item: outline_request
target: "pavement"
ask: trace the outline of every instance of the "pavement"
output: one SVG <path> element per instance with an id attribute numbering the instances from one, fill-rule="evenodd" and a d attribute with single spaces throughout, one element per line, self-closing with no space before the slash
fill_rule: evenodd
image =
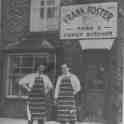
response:
<path id="1" fill-rule="evenodd" d="M 20 119 L 8 118 L 0 118 L 0 124 L 26 124 L 26 120 Z"/>
<path id="2" fill-rule="evenodd" d="M 0 118 L 0 124 L 27 124 L 27 120 L 23 119 L 13 118 Z M 89 122 L 77 122 L 77 124 L 103 124 L 103 123 Z M 59 124 L 59 123 L 52 121 L 48 121 L 50 122 L 46 122 L 46 124 Z M 37 124 L 37 123 L 35 120 L 33 124 Z"/>

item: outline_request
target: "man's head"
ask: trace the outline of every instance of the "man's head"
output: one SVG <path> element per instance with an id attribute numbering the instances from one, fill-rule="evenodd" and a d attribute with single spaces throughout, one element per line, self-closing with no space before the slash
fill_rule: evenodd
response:
<path id="1" fill-rule="evenodd" d="M 44 72 L 46 67 L 44 66 L 46 65 L 39 65 L 38 70 L 39 73 L 43 73 Z"/>
<path id="2" fill-rule="evenodd" d="M 61 64 L 61 70 L 63 74 L 67 74 L 69 71 L 70 70 L 67 64 L 63 64 L 62 66 Z"/>

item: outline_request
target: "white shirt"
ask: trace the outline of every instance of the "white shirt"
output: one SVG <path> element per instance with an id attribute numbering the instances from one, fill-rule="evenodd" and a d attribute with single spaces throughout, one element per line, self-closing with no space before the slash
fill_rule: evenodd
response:
<path id="1" fill-rule="evenodd" d="M 29 88 L 32 88 L 35 82 L 35 78 L 38 76 L 40 75 L 38 73 L 30 73 L 32 74 L 28 74 L 19 80 L 19 85 L 24 86 L 24 85 L 28 85 Z M 44 82 L 45 89 L 45 93 L 48 93 L 50 89 L 54 88 L 53 87 L 52 83 L 48 76 L 44 74 L 41 74 L 40 76 L 43 78 Z"/>
<path id="2" fill-rule="evenodd" d="M 57 99 L 59 94 L 60 89 L 60 85 L 62 80 L 65 76 L 69 76 L 71 80 L 71 82 L 74 92 L 73 91 L 74 95 L 78 92 L 80 91 L 81 87 L 80 86 L 80 82 L 77 76 L 69 72 L 69 73 L 65 75 L 65 74 L 62 75 L 58 77 L 55 90 L 55 94 L 54 98 Z"/>

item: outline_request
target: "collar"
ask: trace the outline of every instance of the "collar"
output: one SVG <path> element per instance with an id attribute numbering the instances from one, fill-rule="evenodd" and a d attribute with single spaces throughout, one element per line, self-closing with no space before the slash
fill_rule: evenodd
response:
<path id="1" fill-rule="evenodd" d="M 43 74 L 39 74 L 37 71 L 36 76 L 44 77 L 43 76 L 45 75 Z"/>
<path id="2" fill-rule="evenodd" d="M 70 76 L 72 74 L 69 72 L 65 74 L 62 75 L 65 76 Z"/>

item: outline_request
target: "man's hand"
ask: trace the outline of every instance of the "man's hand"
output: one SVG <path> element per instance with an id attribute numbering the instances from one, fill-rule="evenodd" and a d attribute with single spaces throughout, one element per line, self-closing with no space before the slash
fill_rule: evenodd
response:
<path id="1" fill-rule="evenodd" d="M 31 88 L 26 88 L 26 89 L 29 93 L 31 90 Z"/>
<path id="2" fill-rule="evenodd" d="M 32 89 L 28 86 L 27 85 L 23 85 L 23 86 L 29 93 L 31 90 Z"/>
<path id="3" fill-rule="evenodd" d="M 57 103 L 57 99 L 55 99 L 54 102 L 55 106 Z"/>

